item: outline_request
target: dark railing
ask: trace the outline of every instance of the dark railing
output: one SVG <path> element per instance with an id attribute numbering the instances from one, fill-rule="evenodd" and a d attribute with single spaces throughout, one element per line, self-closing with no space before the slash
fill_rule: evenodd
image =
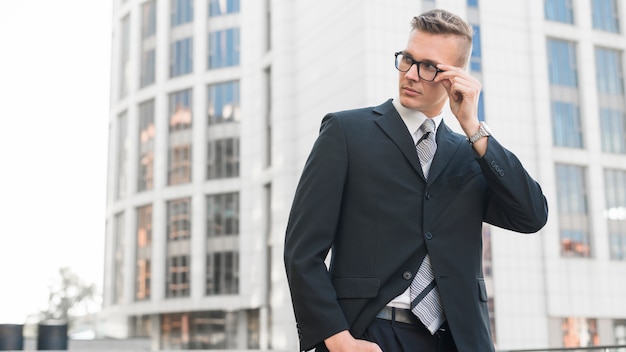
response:
<path id="1" fill-rule="evenodd" d="M 527 349 L 505 350 L 500 350 L 497 352 L 560 352 L 564 351 L 571 352 L 583 351 L 600 352 L 626 352 L 626 345 L 608 345 L 606 346 L 580 347 L 564 348 L 535 349 Z"/>

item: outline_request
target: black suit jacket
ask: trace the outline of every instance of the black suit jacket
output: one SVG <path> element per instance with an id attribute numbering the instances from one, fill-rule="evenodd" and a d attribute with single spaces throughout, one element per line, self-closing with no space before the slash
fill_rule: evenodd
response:
<path id="1" fill-rule="evenodd" d="M 482 223 L 486 222 L 503 228 L 525 233 L 537 232 L 547 221 L 547 204 L 540 187 L 527 173 L 517 158 L 490 136 L 487 153 L 480 159 L 463 136 L 452 132 L 443 122 L 437 130 L 437 150 L 430 169 L 428 183 L 424 178 L 413 140 L 401 118 L 389 100 L 380 106 L 328 114 L 323 120 L 319 135 L 304 168 L 294 199 L 286 233 L 284 257 L 302 351 L 310 349 L 337 332 L 348 328 L 355 337 L 361 336 L 374 317 L 387 303 L 407 289 L 425 254 L 429 253 L 449 326 L 459 351 L 492 351 L 486 292 L 482 268 Z M 330 269 L 326 268 L 324 261 L 332 247 Z"/>

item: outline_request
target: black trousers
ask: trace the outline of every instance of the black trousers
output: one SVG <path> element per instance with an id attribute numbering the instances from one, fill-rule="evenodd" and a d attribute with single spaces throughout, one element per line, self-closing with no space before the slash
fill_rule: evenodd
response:
<path id="1" fill-rule="evenodd" d="M 362 339 L 377 343 L 384 352 L 458 352 L 446 322 L 433 336 L 421 323 L 415 324 L 411 324 L 376 318 L 372 322 L 367 329 Z M 318 352 L 328 352 L 325 346 L 318 346 L 315 351 Z"/>

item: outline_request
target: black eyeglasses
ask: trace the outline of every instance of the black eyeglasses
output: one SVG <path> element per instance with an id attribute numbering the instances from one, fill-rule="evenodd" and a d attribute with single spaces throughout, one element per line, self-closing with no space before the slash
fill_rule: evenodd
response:
<path id="1" fill-rule="evenodd" d="M 430 82 L 434 81 L 435 78 L 439 72 L 445 72 L 442 70 L 437 68 L 434 64 L 423 62 L 417 61 L 408 56 L 404 54 L 400 51 L 395 53 L 395 66 L 399 71 L 404 72 L 408 72 L 414 64 L 417 66 L 417 71 L 419 78 Z"/>

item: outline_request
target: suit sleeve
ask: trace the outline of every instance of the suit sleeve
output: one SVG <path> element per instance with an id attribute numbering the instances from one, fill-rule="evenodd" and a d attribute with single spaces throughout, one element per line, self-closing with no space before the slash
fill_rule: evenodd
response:
<path id="1" fill-rule="evenodd" d="M 326 338 L 349 327 L 343 312 L 338 303 L 335 290 L 324 261 L 333 243 L 337 225 L 341 212 L 341 201 L 347 169 L 347 149 L 341 123 L 334 115 L 327 115 L 323 120 L 319 134 L 306 163 L 294 197 L 286 232 L 284 255 L 285 266 L 293 304 L 301 346 L 301 350 L 309 350 Z"/>
<path id="2" fill-rule="evenodd" d="M 485 214 L 485 221 L 493 225 L 521 233 L 533 233 L 538 231 L 547 223 L 548 209 L 547 202 L 539 184 L 528 174 L 517 157 L 505 148 L 493 137 L 490 137 L 487 151 L 483 157 L 477 159 L 488 184 L 489 192 L 489 199 Z"/>

